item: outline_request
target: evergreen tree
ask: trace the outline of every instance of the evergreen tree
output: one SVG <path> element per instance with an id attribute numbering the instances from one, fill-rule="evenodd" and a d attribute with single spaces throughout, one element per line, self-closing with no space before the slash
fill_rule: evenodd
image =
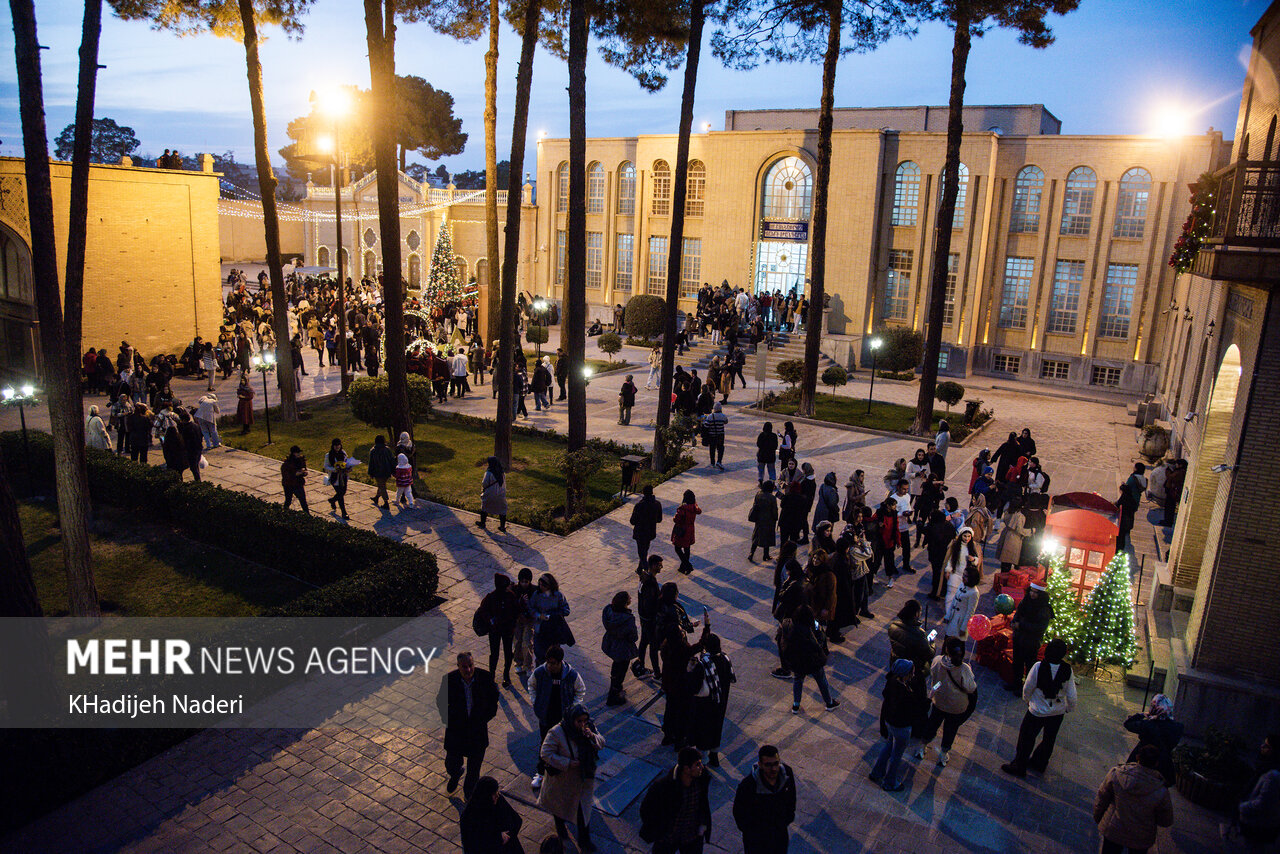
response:
<path id="1" fill-rule="evenodd" d="M 1077 648 L 1077 660 L 1092 661 L 1129 665 L 1136 659 L 1137 643 L 1128 556 L 1120 552 L 1113 559 L 1090 594 L 1085 607 L 1085 616 Z"/>
<path id="2" fill-rule="evenodd" d="M 461 302 L 464 296 L 464 287 L 458 276 L 456 261 L 451 238 L 451 229 L 446 221 L 441 226 L 433 253 L 430 272 L 422 293 L 422 299 L 429 312 L 438 307 L 443 310 L 449 305 Z"/>
<path id="3" fill-rule="evenodd" d="M 1049 571 L 1045 586 L 1054 614 L 1047 631 L 1047 638 L 1060 638 L 1067 642 L 1068 646 L 1074 648 L 1078 646 L 1084 621 L 1084 614 L 1076 597 L 1075 591 L 1070 585 L 1070 572 L 1065 565 L 1065 555 L 1060 552 L 1040 555 L 1040 562 L 1047 567 Z"/>

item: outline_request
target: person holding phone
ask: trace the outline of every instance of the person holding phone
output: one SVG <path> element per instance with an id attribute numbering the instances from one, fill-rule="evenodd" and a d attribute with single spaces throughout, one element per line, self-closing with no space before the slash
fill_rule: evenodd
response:
<path id="1" fill-rule="evenodd" d="M 590 838 L 589 826 L 600 750 L 605 746 L 605 739 L 597 730 L 585 706 L 578 704 L 573 707 L 568 717 L 549 730 L 542 744 L 540 756 L 549 773 L 539 792 L 538 805 L 554 816 L 557 834 L 563 841 L 569 838 L 567 822 L 576 822 L 578 846 L 581 852 L 594 852 L 596 848 Z"/>
<path id="2" fill-rule="evenodd" d="M 937 762 L 939 766 L 946 766 L 959 727 L 970 717 L 976 708 L 977 694 L 976 678 L 969 664 L 964 661 L 965 651 L 964 641 L 952 636 L 945 642 L 945 652 L 934 659 L 930 667 L 928 692 L 931 702 L 928 720 L 922 732 L 922 742 L 915 754 L 916 759 L 924 759 L 938 730 L 942 728 L 941 748 Z"/>

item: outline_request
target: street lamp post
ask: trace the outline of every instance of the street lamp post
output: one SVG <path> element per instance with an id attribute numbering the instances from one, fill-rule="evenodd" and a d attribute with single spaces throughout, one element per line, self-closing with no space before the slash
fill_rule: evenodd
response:
<path id="1" fill-rule="evenodd" d="M 272 443 L 269 409 L 269 393 L 266 373 L 275 370 L 275 355 L 270 351 L 265 351 L 259 356 L 253 356 L 252 361 L 253 368 L 261 373 L 264 387 L 264 415 L 266 426 L 268 447 Z M 288 381 L 293 381 L 290 377 Z"/>
<path id="2" fill-rule="evenodd" d="M 5 406 L 18 406 L 23 444 L 24 464 L 29 495 L 34 495 L 34 486 L 30 463 L 31 457 L 29 446 L 27 427 L 25 420 L 25 407 L 39 405 L 35 387 L 28 383 L 17 389 L 13 387 L 7 387 L 0 391 L 0 402 Z"/>
<path id="3" fill-rule="evenodd" d="M 342 162 L 338 121 L 352 109 L 350 95 L 346 90 L 338 89 L 322 97 L 313 91 L 309 100 L 314 104 L 318 104 L 331 120 L 330 157 L 331 185 L 333 190 L 335 206 L 335 228 L 337 283 L 338 348 L 340 368 L 340 394 L 346 396 L 350 382 L 349 359 L 346 331 L 345 300 L 345 273 L 343 259 L 340 170 Z M 325 147 L 321 139 L 321 148 Z"/>
<path id="4" fill-rule="evenodd" d="M 882 340 L 878 337 L 873 337 L 869 342 L 872 357 L 870 385 L 867 404 L 867 415 L 871 414 L 874 389 L 874 382 L 876 374 L 876 358 L 878 349 L 882 344 Z"/>

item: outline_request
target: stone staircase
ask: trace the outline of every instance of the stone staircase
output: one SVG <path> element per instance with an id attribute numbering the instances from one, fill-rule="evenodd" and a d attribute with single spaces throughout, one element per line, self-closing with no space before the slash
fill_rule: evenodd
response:
<path id="1" fill-rule="evenodd" d="M 776 378 L 775 369 L 779 362 L 792 359 L 803 360 L 805 345 L 803 332 L 799 333 L 775 333 L 773 350 L 767 353 L 768 375 L 771 379 Z M 727 354 L 728 349 L 726 345 L 712 346 L 709 337 L 699 339 L 696 347 L 686 351 L 685 362 L 677 361 L 697 370 L 701 376 L 706 376 L 706 371 L 715 355 L 719 355 L 723 361 Z M 747 346 L 747 361 L 743 372 L 750 378 L 753 373 L 756 356 Z M 819 377 L 826 368 L 836 364 L 832 359 L 820 353 L 818 368 Z M 760 346 L 764 347 L 763 341 Z"/>

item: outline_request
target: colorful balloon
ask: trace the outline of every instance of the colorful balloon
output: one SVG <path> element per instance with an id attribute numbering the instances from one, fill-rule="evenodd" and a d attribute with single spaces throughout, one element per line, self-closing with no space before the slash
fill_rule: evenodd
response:
<path id="1" fill-rule="evenodd" d="M 984 639 L 990 634 L 991 628 L 990 621 L 985 615 L 979 614 L 974 614 L 971 618 L 968 624 L 968 635 L 976 641 L 980 641 Z"/>
<path id="2" fill-rule="evenodd" d="M 1013 613 L 1016 607 L 1014 599 L 1009 594 L 1001 593 L 995 599 L 995 609 L 997 614 L 1004 615 L 1008 615 Z"/>

